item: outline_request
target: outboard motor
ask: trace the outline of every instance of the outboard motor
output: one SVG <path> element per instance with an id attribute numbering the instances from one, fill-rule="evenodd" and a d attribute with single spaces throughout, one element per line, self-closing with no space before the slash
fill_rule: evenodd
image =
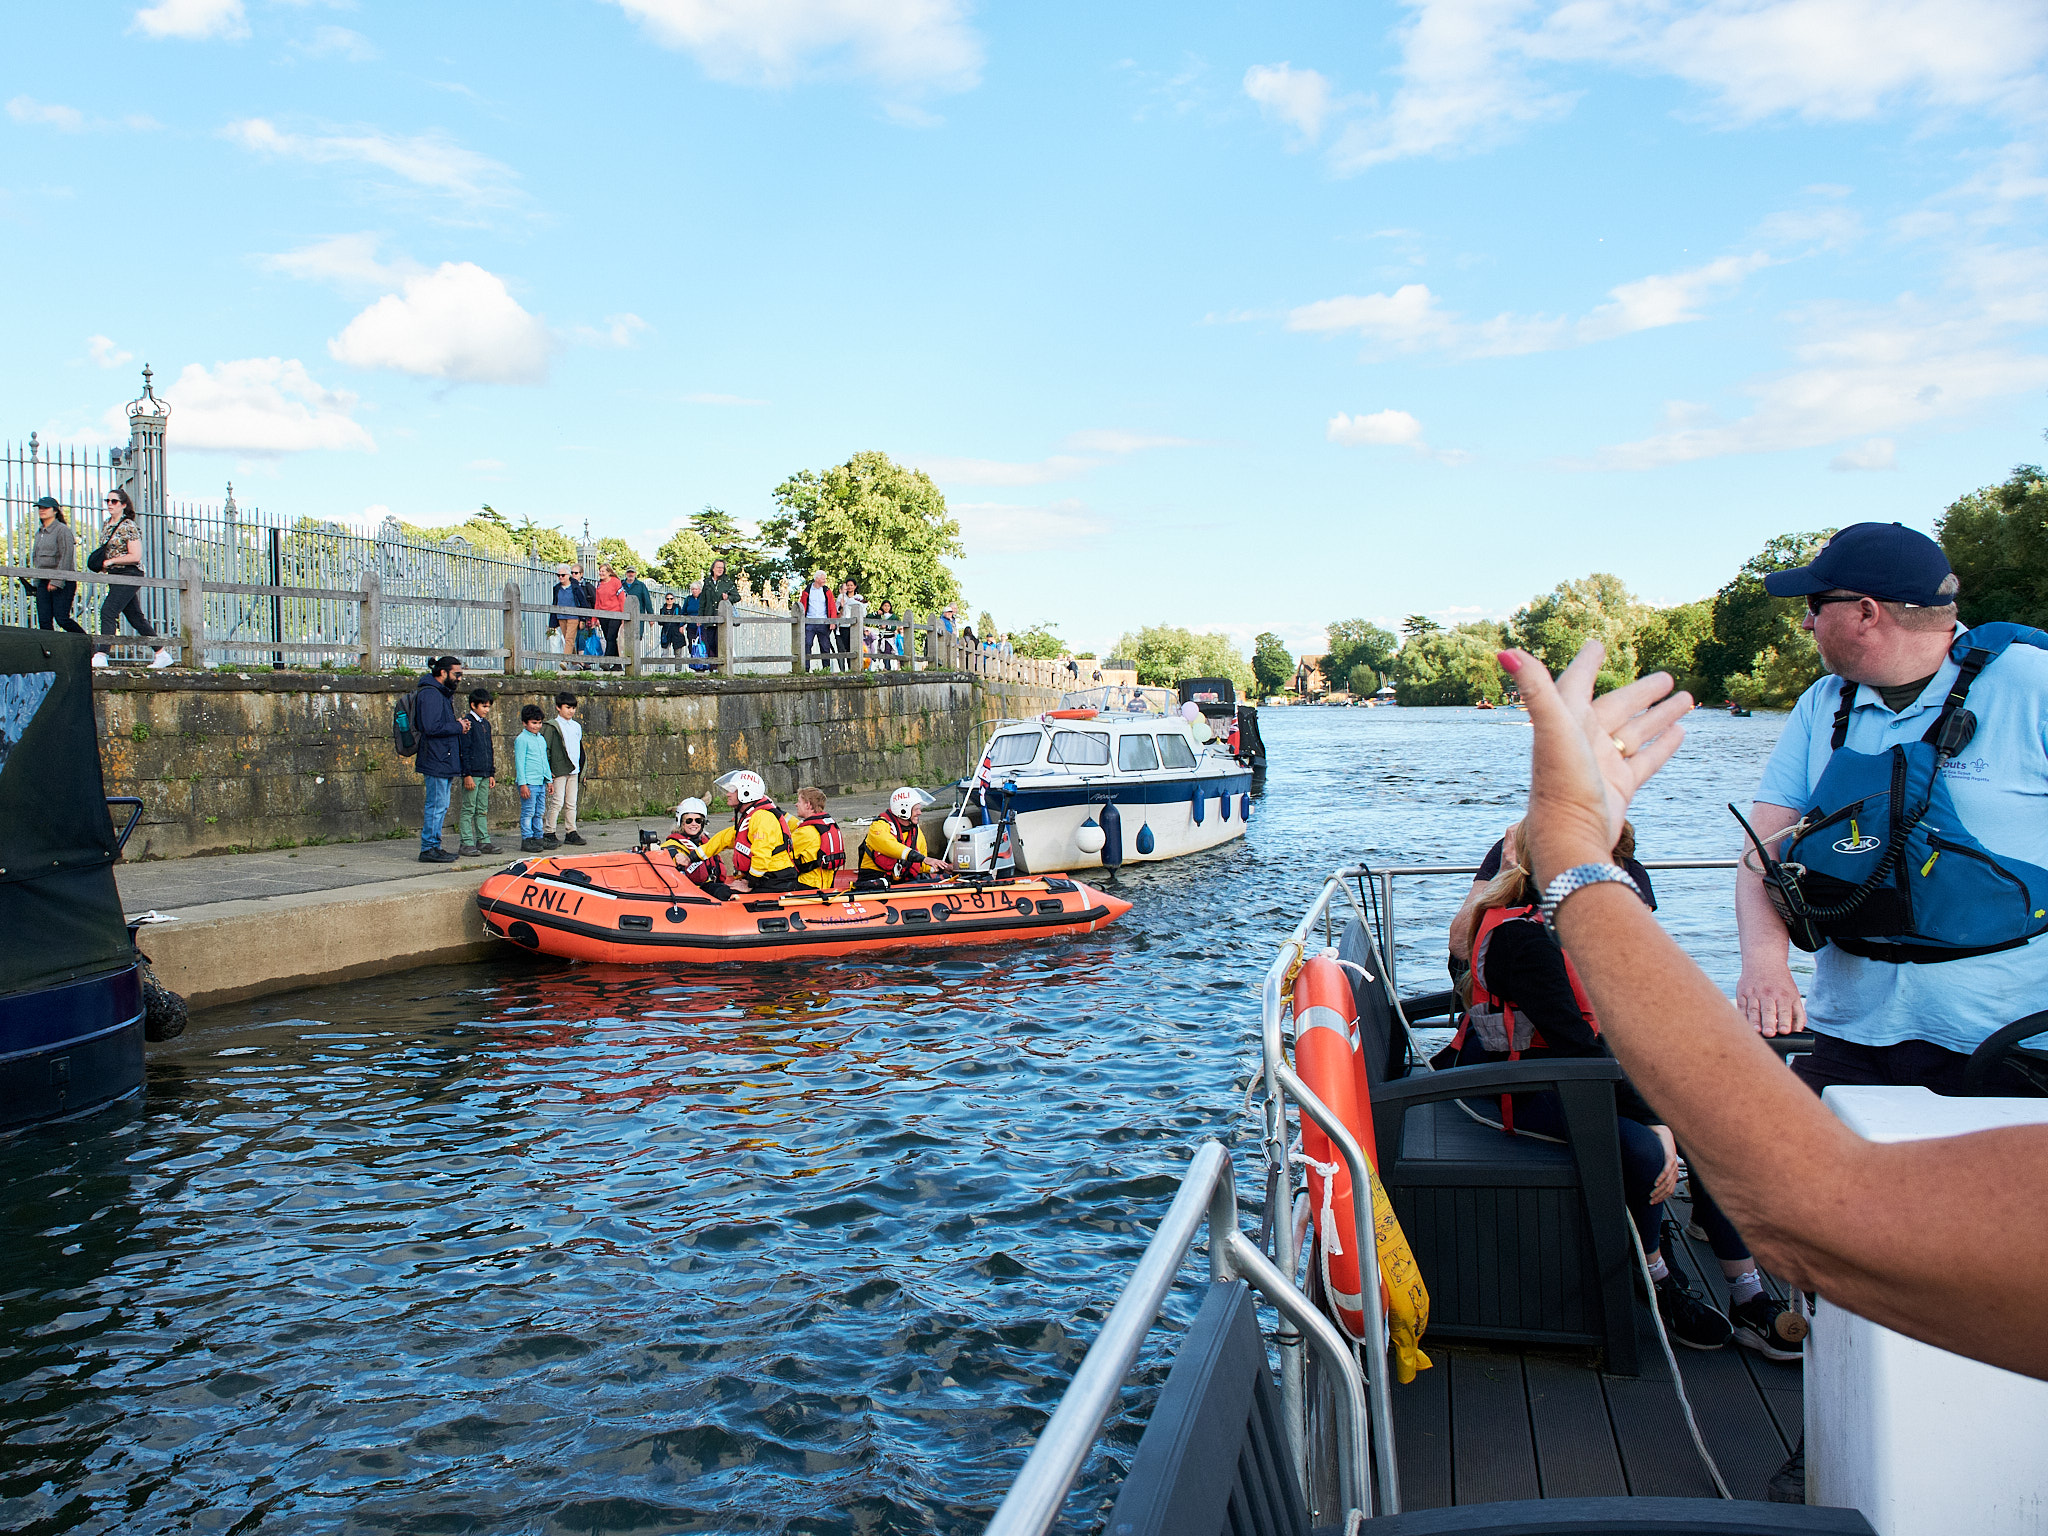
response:
<path id="1" fill-rule="evenodd" d="M 1256 770 L 1263 770 L 1267 765 L 1266 750 L 1259 732 L 1257 707 L 1241 703 L 1237 708 L 1236 718 L 1239 729 L 1238 759 Z"/>
<path id="2" fill-rule="evenodd" d="M 1106 869 L 1115 870 L 1124 862 L 1120 812 L 1113 802 L 1102 806 L 1100 824 L 1104 839 L 1100 860 Z"/>

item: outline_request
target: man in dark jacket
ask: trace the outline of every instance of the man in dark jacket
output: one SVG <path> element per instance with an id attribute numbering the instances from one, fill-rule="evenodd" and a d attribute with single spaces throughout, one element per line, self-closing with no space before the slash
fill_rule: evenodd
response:
<path id="1" fill-rule="evenodd" d="M 454 698 L 463 674 L 462 663 L 451 655 L 432 659 L 415 696 L 414 728 L 420 742 L 414 764 L 425 781 L 420 863 L 454 863 L 458 856 L 441 848 L 441 839 L 451 800 L 454 781 L 461 773 L 461 742 L 468 729 L 468 721 L 458 718 Z"/>
<path id="2" fill-rule="evenodd" d="M 736 579 L 728 573 L 727 561 L 722 557 L 713 560 L 710 570 L 703 579 L 699 600 L 699 614 L 714 620 L 719 614 L 721 603 L 728 601 L 737 606 L 741 598 Z M 721 631 L 715 623 L 702 627 L 707 657 L 716 658 L 720 655 Z"/>

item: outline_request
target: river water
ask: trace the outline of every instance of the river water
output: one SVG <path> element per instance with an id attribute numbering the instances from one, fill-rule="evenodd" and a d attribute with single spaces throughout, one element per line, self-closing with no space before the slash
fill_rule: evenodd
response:
<path id="1" fill-rule="evenodd" d="M 1273 762 L 1247 839 L 1121 878 L 1136 910 L 1105 934 L 999 954 L 699 973 L 557 966 L 520 957 L 305 992 L 199 1016 L 182 1040 L 153 1049 L 143 1102 L 0 1144 L 0 1528 L 39 1532 L 881 1532 L 978 1530 L 1019 1466 L 1202 1137 L 1232 1134 L 1256 1043 L 1258 983 L 1274 946 L 1335 863 L 1476 862 L 1525 792 L 1528 728 L 1514 711 L 1285 709 L 1261 715 Z M 1724 801 L 1747 798 L 1780 723 L 1695 713 L 1691 741 L 1638 807 L 1643 858 L 1727 855 L 1734 840 Z M 1194 1265 L 1069 1510 L 1088 1526 L 1190 1313 Z M 1663 918 L 1719 981 L 1733 988 L 1732 931 L 1724 874 L 1665 877 Z M 1440 986 L 1442 926 L 1466 881 L 1402 881 L 1400 967 L 1406 991 Z M 1258 1183 L 1250 1139 L 1239 1145 L 1240 1189 Z"/>

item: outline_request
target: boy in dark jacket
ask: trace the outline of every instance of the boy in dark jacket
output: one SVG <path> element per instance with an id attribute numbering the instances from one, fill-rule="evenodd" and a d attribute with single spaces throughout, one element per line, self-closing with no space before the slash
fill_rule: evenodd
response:
<path id="1" fill-rule="evenodd" d="M 454 704 L 455 690 L 462 678 L 462 663 L 451 655 L 432 659 L 414 698 L 414 729 L 420 741 L 414 764 L 423 777 L 425 792 L 419 861 L 427 863 L 455 862 L 458 856 L 441 848 L 441 838 L 450 804 L 454 782 L 461 772 L 460 743 L 468 728 L 466 720 L 458 720 Z"/>
<path id="2" fill-rule="evenodd" d="M 461 739 L 459 755 L 463 776 L 463 795 L 459 820 L 460 838 L 459 857 L 498 852 L 488 833 L 489 797 L 495 782 L 494 744 L 488 713 L 493 701 L 490 692 L 479 687 L 468 694 L 469 710 L 465 718 L 468 727 Z"/>

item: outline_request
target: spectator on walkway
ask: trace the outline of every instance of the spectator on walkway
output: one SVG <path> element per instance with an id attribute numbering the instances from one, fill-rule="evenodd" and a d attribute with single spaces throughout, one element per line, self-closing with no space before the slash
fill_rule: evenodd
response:
<path id="1" fill-rule="evenodd" d="M 598 622 L 604 637 L 604 655 L 614 657 L 620 655 L 618 636 L 626 605 L 624 586 L 609 563 L 600 563 L 598 581 L 593 606 L 601 612 Z"/>
<path id="2" fill-rule="evenodd" d="M 942 609 L 939 617 L 941 629 L 946 635 L 951 636 L 956 634 L 958 625 L 956 605 L 949 603 Z"/>
<path id="3" fill-rule="evenodd" d="M 630 566 L 625 569 L 622 582 L 628 620 L 642 623 L 636 650 L 641 656 L 657 653 L 658 641 L 655 627 L 644 622 L 656 609 L 650 590 L 640 577 L 636 568 Z"/>
<path id="4" fill-rule="evenodd" d="M 834 651 L 832 624 L 837 610 L 836 595 L 823 570 L 814 571 L 800 599 L 802 612 L 804 636 L 804 671 L 810 672 L 810 658 L 815 650 L 821 657 L 826 671 L 831 670 Z"/>
<path id="5" fill-rule="evenodd" d="M 551 780 L 547 797 L 547 813 L 543 847 L 550 850 L 564 844 L 582 846 L 586 845 L 577 828 L 580 777 L 586 762 L 582 724 L 577 717 L 578 699 L 572 692 L 563 691 L 555 696 L 556 718 L 545 723 L 545 735 Z M 566 833 L 558 837 L 557 832 L 566 823 Z"/>
<path id="6" fill-rule="evenodd" d="M 863 669 L 865 649 L 865 626 L 867 605 L 858 593 L 855 580 L 849 577 L 843 582 L 838 598 L 838 643 L 841 654 L 841 670 L 858 671 Z"/>
<path id="7" fill-rule="evenodd" d="M 108 521 L 102 546 L 104 553 L 102 568 L 105 573 L 133 576 L 143 575 L 141 535 L 132 504 L 126 492 L 117 488 L 106 496 Z M 144 611 L 140 587 L 110 584 L 101 609 L 99 631 L 104 636 L 118 635 L 120 621 L 125 616 L 139 636 L 152 640 L 159 638 Z M 158 646 L 150 668 L 161 669 L 172 666 L 174 658 L 168 649 Z M 92 663 L 96 669 L 108 666 L 108 647 L 104 641 L 96 641 Z"/>
<path id="8" fill-rule="evenodd" d="M 717 632 L 715 626 L 685 625 L 686 652 L 691 658 L 692 671 L 708 671 L 709 663 L 701 659 L 708 655 L 716 655 L 715 641 Z M 703 583 L 699 580 L 691 583 L 682 607 L 686 615 L 702 615 L 705 611 L 701 594 Z"/>
<path id="9" fill-rule="evenodd" d="M 882 666 L 888 670 L 895 670 L 898 664 L 897 659 L 903 655 L 904 638 L 891 600 L 883 599 L 877 617 L 877 631 L 876 652 Z"/>
<path id="10" fill-rule="evenodd" d="M 469 709 L 464 722 L 466 729 L 460 741 L 459 757 L 463 776 L 463 797 L 458 821 L 460 842 L 458 856 L 468 856 L 497 853 L 488 831 L 489 802 L 496 771 L 493 732 L 488 718 L 493 696 L 484 688 L 476 688 L 468 694 Z"/>
<path id="11" fill-rule="evenodd" d="M 740 601 L 738 583 L 728 572 L 726 559 L 720 557 L 713 560 L 709 571 L 703 581 L 699 599 L 699 615 L 713 621 L 720 615 L 721 604 L 729 602 L 736 608 Z M 706 658 L 719 658 L 722 635 L 717 623 L 706 623 L 702 629 Z"/>
<path id="12" fill-rule="evenodd" d="M 41 526 L 35 535 L 30 565 L 40 571 L 75 573 L 75 536 L 57 499 L 46 495 L 37 500 L 36 507 Z M 28 583 L 36 596 L 37 628 L 47 631 L 62 630 L 83 635 L 85 629 L 71 616 L 76 590 L 76 580 L 36 578 Z"/>
<path id="13" fill-rule="evenodd" d="M 558 611 L 583 606 L 580 589 L 580 569 L 564 564 L 557 567 L 557 579 L 550 598 L 552 607 L 548 627 L 558 638 L 562 654 L 571 657 L 576 656 L 580 618 Z"/>
<path id="14" fill-rule="evenodd" d="M 543 836 L 546 805 L 551 777 L 548 744 L 543 733 L 544 713 L 539 705 L 529 704 L 521 708 L 521 730 L 514 744 L 514 771 L 520 798 L 521 852 L 544 852 Z"/>
<path id="15" fill-rule="evenodd" d="M 659 644 L 662 655 L 669 657 L 687 656 L 688 642 L 685 625 L 681 622 L 687 610 L 675 592 L 670 591 L 665 594 L 660 611 Z M 693 593 L 697 584 L 692 582 Z"/>
<path id="16" fill-rule="evenodd" d="M 468 720 L 458 717 L 453 697 L 463 677 L 463 664 L 452 655 L 431 659 L 414 698 L 413 727 L 419 743 L 414 765 L 423 778 L 424 800 L 419 863 L 454 863 L 458 856 L 442 848 L 442 837 L 456 779 L 461 773 L 461 743 L 469 728 Z"/>

